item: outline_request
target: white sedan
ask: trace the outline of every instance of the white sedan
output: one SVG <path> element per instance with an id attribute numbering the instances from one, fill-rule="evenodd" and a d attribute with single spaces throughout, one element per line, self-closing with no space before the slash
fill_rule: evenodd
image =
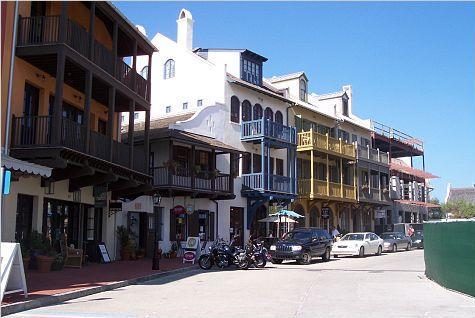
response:
<path id="1" fill-rule="evenodd" d="M 369 232 L 361 232 L 359 233 L 349 233 L 344 236 L 338 241 L 334 243 L 331 253 L 336 258 L 341 255 L 357 255 L 362 258 L 365 255 L 379 255 L 382 253 L 383 245 L 383 241 L 380 237 L 373 233 Z"/>

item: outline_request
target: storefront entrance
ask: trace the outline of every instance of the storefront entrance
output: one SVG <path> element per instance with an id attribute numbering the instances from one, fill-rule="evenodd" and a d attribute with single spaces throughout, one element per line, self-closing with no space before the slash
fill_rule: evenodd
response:
<path id="1" fill-rule="evenodd" d="M 236 244 L 240 246 L 242 246 L 243 242 L 243 238 L 242 238 L 244 231 L 244 208 L 238 207 L 230 207 L 230 226 L 229 224 L 230 232 L 230 240 L 232 239 L 234 235 L 239 235 L 239 239 L 238 237 Z"/>
<path id="2" fill-rule="evenodd" d="M 83 246 L 85 251 L 88 256 L 88 260 L 94 262 L 100 262 L 101 260 L 100 254 L 98 250 L 98 244 L 102 242 L 102 228 L 103 208 L 95 208 L 91 206 L 84 206 L 84 242 Z"/>
<path id="3" fill-rule="evenodd" d="M 16 219 L 15 232 L 15 238 L 16 242 L 20 242 L 25 239 L 27 239 L 32 230 L 32 225 L 33 203 L 34 197 L 28 195 L 18 194 L 17 207 Z"/>
<path id="4" fill-rule="evenodd" d="M 47 239 L 51 241 L 53 247 L 59 254 L 65 246 L 71 246 L 72 243 L 76 249 L 80 247 L 80 221 L 81 207 L 79 203 L 49 199 L 45 199 L 44 203 L 43 224 L 43 233 Z"/>

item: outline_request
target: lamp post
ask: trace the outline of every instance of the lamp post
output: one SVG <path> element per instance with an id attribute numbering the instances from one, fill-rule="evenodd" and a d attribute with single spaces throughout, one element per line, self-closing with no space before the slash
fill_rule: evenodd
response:
<path id="1" fill-rule="evenodd" d="M 155 229 L 154 240 L 153 258 L 152 265 L 152 270 L 159 270 L 159 263 L 160 259 L 158 255 L 157 256 L 158 246 L 158 239 L 157 235 L 159 226 L 158 213 L 159 206 L 161 201 L 161 197 L 160 194 L 156 193 L 153 195 L 154 213 L 154 231 Z"/>

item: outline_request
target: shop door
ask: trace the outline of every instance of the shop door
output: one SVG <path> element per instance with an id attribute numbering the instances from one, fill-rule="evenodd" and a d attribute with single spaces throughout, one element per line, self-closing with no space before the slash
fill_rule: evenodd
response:
<path id="1" fill-rule="evenodd" d="M 239 235 L 239 240 L 235 243 L 239 243 L 239 246 L 242 246 L 243 239 L 242 238 L 244 231 L 244 209 L 239 207 L 230 207 L 230 226 L 229 224 L 230 232 L 230 240 L 232 239 L 234 235 Z"/>
<path id="2" fill-rule="evenodd" d="M 56 250 L 58 252 L 64 253 L 64 248 L 73 244 L 75 248 L 79 248 L 79 227 L 80 205 L 75 203 L 64 201 L 46 199 L 45 202 L 43 224 L 43 233 L 47 238 L 51 240 L 52 245 Z"/>
<path id="3" fill-rule="evenodd" d="M 18 195 L 15 232 L 15 238 L 16 242 L 20 242 L 23 240 L 28 238 L 32 230 L 32 221 L 33 201 L 34 197 L 28 195 L 18 194 Z"/>
<path id="4" fill-rule="evenodd" d="M 85 206 L 84 211 L 85 218 L 84 223 L 84 248 L 88 256 L 88 260 L 95 262 L 100 262 L 101 260 L 100 255 L 98 249 L 98 244 L 102 242 L 102 226 L 103 208 L 95 208 L 91 206 Z"/>

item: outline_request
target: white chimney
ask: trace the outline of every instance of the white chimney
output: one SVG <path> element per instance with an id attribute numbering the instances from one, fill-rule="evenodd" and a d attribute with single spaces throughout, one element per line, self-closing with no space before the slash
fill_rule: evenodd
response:
<path id="1" fill-rule="evenodd" d="M 177 30 L 177 44 L 191 51 L 193 47 L 193 27 L 194 21 L 193 21 L 191 13 L 185 9 L 181 9 L 177 22 L 178 27 Z"/>

